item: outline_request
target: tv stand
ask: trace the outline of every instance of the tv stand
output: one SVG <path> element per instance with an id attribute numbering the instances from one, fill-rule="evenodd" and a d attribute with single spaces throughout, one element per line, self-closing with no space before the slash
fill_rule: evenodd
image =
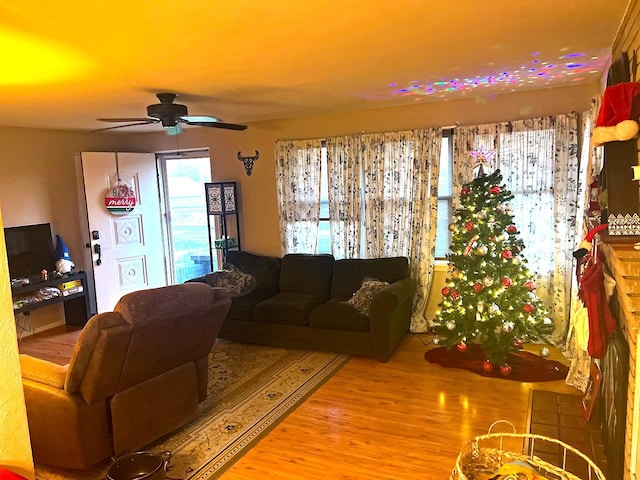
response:
<path id="1" fill-rule="evenodd" d="M 83 288 L 81 292 L 73 293 L 66 295 L 62 295 L 35 303 L 28 303 L 17 309 L 14 309 L 14 315 L 21 314 L 30 314 L 31 311 L 51 305 L 59 303 L 63 303 L 65 318 L 65 323 L 69 325 L 83 327 L 91 315 L 89 309 L 87 290 L 87 277 L 85 272 L 81 271 L 79 272 L 69 273 L 57 278 L 50 278 L 45 281 L 37 278 L 30 280 L 30 283 L 11 287 L 13 301 L 46 287 L 55 287 L 61 284 L 74 281 L 79 281 Z"/>

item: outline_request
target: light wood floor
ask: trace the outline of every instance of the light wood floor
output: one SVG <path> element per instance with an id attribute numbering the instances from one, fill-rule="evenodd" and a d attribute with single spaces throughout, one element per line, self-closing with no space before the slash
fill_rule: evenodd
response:
<path id="1" fill-rule="evenodd" d="M 439 367 L 423 359 L 430 337 L 408 335 L 388 363 L 381 363 L 369 358 L 355 357 L 224 474 L 222 480 L 284 479 L 333 480 L 449 479 L 457 455 L 464 442 L 486 432 L 495 420 L 509 420 L 521 433 L 526 430 L 529 392 L 532 388 L 571 393 L 580 393 L 562 382 L 522 383 L 510 380 L 485 378 L 466 371 Z M 77 332 L 50 339 L 42 333 L 36 342 L 29 338 L 22 339 L 20 351 L 66 364 Z M 553 348 L 551 359 L 562 360 L 561 354 Z M 530 350 L 537 353 L 538 347 L 534 346 Z"/>
<path id="2" fill-rule="evenodd" d="M 19 352 L 62 365 L 69 363 L 74 347 L 82 328 L 63 325 L 28 336 L 24 337 L 19 340 Z"/>

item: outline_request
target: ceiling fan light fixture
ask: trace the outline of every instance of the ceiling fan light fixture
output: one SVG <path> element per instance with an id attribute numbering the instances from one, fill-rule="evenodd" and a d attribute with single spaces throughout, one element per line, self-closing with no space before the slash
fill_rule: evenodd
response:
<path id="1" fill-rule="evenodd" d="M 182 128 L 180 124 L 176 124 L 173 126 L 166 126 L 164 127 L 165 131 L 168 136 L 173 136 L 182 133 Z"/>

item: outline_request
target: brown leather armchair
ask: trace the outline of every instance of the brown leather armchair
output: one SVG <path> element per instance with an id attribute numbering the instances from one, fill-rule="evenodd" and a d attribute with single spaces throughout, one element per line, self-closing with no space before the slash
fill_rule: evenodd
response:
<path id="1" fill-rule="evenodd" d="M 62 366 L 25 355 L 20 355 L 28 421 L 35 462 L 66 468 L 87 468 L 106 458 L 127 451 L 135 451 L 184 424 L 198 413 L 198 404 L 207 397 L 208 356 L 230 306 L 231 301 L 223 290 L 212 288 L 204 284 L 190 283 L 134 292 L 123 296 L 112 312 L 98 314 L 89 320 L 80 335 L 69 365 Z"/>

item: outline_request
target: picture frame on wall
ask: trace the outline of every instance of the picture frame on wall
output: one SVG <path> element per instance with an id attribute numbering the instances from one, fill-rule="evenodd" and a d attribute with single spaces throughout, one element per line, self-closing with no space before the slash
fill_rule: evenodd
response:
<path id="1" fill-rule="evenodd" d="M 581 403 L 583 416 L 588 422 L 592 415 L 595 404 L 600 393 L 602 380 L 602 373 L 599 366 L 596 362 L 592 362 L 590 371 L 590 375 L 584 395 Z"/>

